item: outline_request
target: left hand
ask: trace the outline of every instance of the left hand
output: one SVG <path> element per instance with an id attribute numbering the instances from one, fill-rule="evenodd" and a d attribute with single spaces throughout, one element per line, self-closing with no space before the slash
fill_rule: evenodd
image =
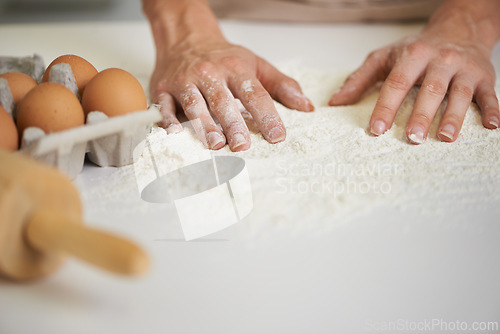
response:
<path id="1" fill-rule="evenodd" d="M 208 148 L 218 150 L 227 143 L 232 151 L 247 150 L 250 146 L 250 133 L 240 112 L 237 107 L 234 99 L 239 98 L 243 105 L 251 114 L 263 136 L 270 144 L 284 141 L 286 134 L 285 127 L 273 103 L 273 98 L 290 108 L 306 111 L 311 111 L 315 108 L 307 97 L 303 94 L 299 85 L 296 81 L 280 72 L 273 66 L 247 49 L 224 41 L 211 42 L 206 37 L 203 42 L 190 43 L 186 41 L 170 48 L 167 52 L 158 54 L 158 60 L 150 82 L 151 95 L 160 104 L 164 118 L 160 125 L 170 131 L 180 128 L 180 123 L 177 118 L 174 100 L 179 103 L 189 120 L 200 118 Z M 216 125 L 215 118 L 221 123 L 222 131 Z"/>

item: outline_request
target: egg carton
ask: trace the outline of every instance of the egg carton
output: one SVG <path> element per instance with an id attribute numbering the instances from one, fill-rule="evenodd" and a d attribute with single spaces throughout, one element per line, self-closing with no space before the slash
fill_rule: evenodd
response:
<path id="1" fill-rule="evenodd" d="M 45 64 L 43 58 L 39 55 L 35 53 L 31 56 L 18 57 L 10 56 L 0 56 L 0 74 L 8 72 L 21 72 L 29 75 L 39 82 L 44 74 L 45 68 Z"/>
<path id="2" fill-rule="evenodd" d="M 118 167 L 134 163 L 134 150 L 139 146 L 145 146 L 145 139 L 153 124 L 161 120 L 161 115 L 157 105 L 152 105 L 147 110 L 134 112 L 121 116 L 109 117 L 102 112 L 96 111 L 89 113 L 87 117 L 87 123 L 78 127 L 55 133 L 46 134 L 40 128 L 34 127 L 27 128 L 23 135 L 20 152 L 58 168 L 66 173 L 70 178 L 74 179 L 82 171 L 86 155 L 95 164 L 102 167 L 113 166 Z"/>
<path id="3" fill-rule="evenodd" d="M 2 106 L 15 120 L 15 106 L 13 97 L 8 84 L 7 80 L 3 78 L 0 78 L 0 106 Z"/>
<path id="4" fill-rule="evenodd" d="M 86 156 L 93 163 L 103 167 L 112 166 L 120 167 L 134 162 L 134 150 L 139 146 L 144 146 L 145 139 L 153 124 L 162 119 L 158 105 L 152 105 L 147 110 L 130 113 L 121 116 L 109 117 L 102 112 L 97 111 L 89 112 L 85 125 L 59 132 L 46 134 L 41 128 L 31 127 L 24 130 L 21 145 L 20 152 L 60 169 L 73 179 L 82 171 Z M 15 71 L 30 75 L 39 83 L 45 70 L 45 66 L 42 57 L 34 53 L 34 56 L 20 57 L 8 57 L 0 56 L 0 73 Z M 69 64 L 61 63 L 52 66 L 50 71 L 48 81 L 60 83 L 68 88 L 80 99 L 77 84 Z M 0 104 L 16 119 L 16 109 L 7 81 L 0 77 Z"/>
<path id="5" fill-rule="evenodd" d="M 0 75 L 9 72 L 19 72 L 24 73 L 32 77 L 35 81 L 40 82 L 45 70 L 45 64 L 43 58 L 36 53 L 31 56 L 18 57 L 10 56 L 0 56 Z M 15 120 L 16 116 L 16 111 L 13 98 L 7 80 L 0 78 L 0 104 Z"/>

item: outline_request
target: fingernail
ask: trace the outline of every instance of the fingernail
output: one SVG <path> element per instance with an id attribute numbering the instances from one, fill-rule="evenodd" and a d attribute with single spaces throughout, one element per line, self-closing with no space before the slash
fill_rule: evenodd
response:
<path id="1" fill-rule="evenodd" d="M 278 126 L 271 129 L 271 131 L 269 133 L 269 138 L 271 143 L 277 143 L 282 141 L 285 139 L 286 135 L 285 131 L 280 127 Z"/>
<path id="2" fill-rule="evenodd" d="M 181 132 L 183 129 L 181 125 L 176 123 L 172 123 L 166 128 L 167 134 L 173 134 Z"/>
<path id="3" fill-rule="evenodd" d="M 441 130 L 439 133 L 441 135 L 449 139 L 449 140 L 453 140 L 455 134 L 455 130 L 456 131 L 454 126 L 450 124 L 446 124 Z"/>
<path id="4" fill-rule="evenodd" d="M 492 116 L 491 118 L 490 116 L 489 124 L 495 127 L 496 128 L 500 127 L 499 126 L 499 122 L 500 124 L 498 117 L 494 116 Z"/>
<path id="5" fill-rule="evenodd" d="M 419 126 L 414 126 L 410 131 L 410 133 L 408 137 L 410 141 L 414 144 L 421 144 L 425 141 L 424 136 L 424 132 L 423 128 Z"/>
<path id="6" fill-rule="evenodd" d="M 377 136 L 382 135 L 386 130 L 386 126 L 384 122 L 380 120 L 378 120 L 374 122 L 371 128 L 371 133 Z"/>
<path id="7" fill-rule="evenodd" d="M 214 132 L 209 132 L 207 135 L 207 139 L 208 145 L 210 149 L 213 149 L 222 143 L 225 143 L 225 140 L 222 135 L 217 132 L 213 131 Z"/>
<path id="8" fill-rule="evenodd" d="M 230 140 L 230 146 L 232 150 L 234 150 L 246 144 L 247 141 L 246 140 L 244 136 L 240 133 L 235 133 Z"/>

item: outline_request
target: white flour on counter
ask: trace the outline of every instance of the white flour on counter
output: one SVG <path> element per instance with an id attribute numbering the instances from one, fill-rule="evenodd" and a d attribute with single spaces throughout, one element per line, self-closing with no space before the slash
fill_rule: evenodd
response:
<path id="1" fill-rule="evenodd" d="M 379 92 L 373 92 L 356 105 L 343 107 L 328 107 L 327 102 L 331 94 L 339 88 L 346 74 L 325 73 L 299 68 L 287 68 L 283 71 L 298 80 L 306 94 L 316 106 L 316 111 L 309 113 L 290 110 L 277 103 L 276 107 L 287 129 L 287 138 L 283 143 L 269 144 L 263 139 L 250 116 L 244 112 L 251 133 L 252 147 L 246 152 L 232 153 L 227 146 L 214 154 L 239 156 L 245 160 L 251 180 L 254 206 L 252 213 L 246 218 L 254 227 L 276 224 L 287 227 L 328 228 L 347 221 L 356 214 L 367 215 L 380 204 L 404 211 L 416 209 L 433 217 L 446 218 L 446 211 L 452 206 L 478 208 L 487 207 L 500 202 L 500 130 L 488 130 L 482 126 L 479 113 L 474 104 L 469 108 L 460 136 L 455 143 L 443 143 L 436 136 L 439 114 L 434 122 L 427 140 L 423 145 L 409 145 L 405 136 L 405 127 L 419 89 L 414 88 L 404 102 L 391 129 L 380 137 L 370 136 L 366 129 Z M 190 131 L 168 135 L 161 128 L 154 128 L 148 139 L 154 152 L 165 152 L 156 163 L 161 165 L 164 173 L 210 157 L 209 153 Z M 120 212 L 155 210 L 129 195 L 134 191 L 134 166 L 116 169 L 104 178 L 98 180 L 99 184 L 83 194 L 84 199 L 107 198 L 108 202 L 116 198 Z M 149 171 L 153 167 L 141 159 L 135 167 L 140 173 Z"/>

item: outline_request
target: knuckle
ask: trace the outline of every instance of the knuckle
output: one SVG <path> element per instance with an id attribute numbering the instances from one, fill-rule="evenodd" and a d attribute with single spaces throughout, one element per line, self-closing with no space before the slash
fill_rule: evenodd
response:
<path id="1" fill-rule="evenodd" d="M 376 104 L 372 117 L 376 117 L 375 116 L 384 120 L 388 120 L 392 118 L 392 117 L 395 113 L 395 110 L 384 102 L 385 101 L 379 100 Z"/>
<path id="2" fill-rule="evenodd" d="M 231 71 L 237 74 L 241 74 L 246 72 L 246 69 L 247 65 L 240 57 L 236 56 L 229 56 L 222 58 L 221 63 L 227 68 Z"/>
<path id="3" fill-rule="evenodd" d="M 455 84 L 451 86 L 450 91 L 450 95 L 453 95 L 464 99 L 471 100 L 472 100 L 473 94 L 473 90 L 470 86 L 463 84 Z"/>
<path id="4" fill-rule="evenodd" d="M 261 100 L 267 98 L 269 98 L 269 95 L 267 91 L 263 89 L 255 89 L 254 91 L 250 93 L 248 97 L 249 97 L 250 100 L 254 99 L 255 100 Z"/>
<path id="5" fill-rule="evenodd" d="M 422 56 L 428 53 L 430 49 L 430 47 L 427 43 L 420 41 L 414 41 L 406 46 L 405 51 L 409 56 L 414 56 L 419 57 L 417 56 Z"/>
<path id="6" fill-rule="evenodd" d="M 217 105 L 220 106 L 228 104 L 228 99 L 227 95 L 222 92 L 218 90 L 215 90 L 217 91 L 207 93 L 209 101 L 208 100 L 209 104 L 213 105 Z"/>
<path id="7" fill-rule="evenodd" d="M 243 100 L 241 101 L 252 105 L 260 104 L 263 99 L 270 98 L 269 94 L 264 88 L 260 87 L 254 83 L 250 83 L 250 81 L 245 81 L 241 86 L 240 96 Z"/>
<path id="8" fill-rule="evenodd" d="M 283 124 L 281 120 L 281 119 L 277 113 L 268 113 L 261 116 L 261 123 L 262 123 L 269 128 L 274 128 L 275 126 L 279 126 L 283 128 L 284 128 Z"/>
<path id="9" fill-rule="evenodd" d="M 241 126 L 240 122 L 237 120 L 232 120 L 228 122 L 225 125 L 226 132 L 231 133 L 233 133 L 240 132 L 242 127 Z"/>
<path id="10" fill-rule="evenodd" d="M 413 84 L 410 80 L 408 76 L 405 74 L 400 72 L 398 73 L 391 73 L 387 78 L 385 84 L 390 88 L 394 90 L 405 90 Z"/>
<path id="11" fill-rule="evenodd" d="M 461 57 L 459 53 L 456 50 L 448 48 L 444 48 L 439 51 L 440 58 L 440 62 L 441 62 L 447 65 L 454 64 L 455 64 L 459 61 Z"/>
<path id="12" fill-rule="evenodd" d="M 185 110 L 191 110 L 191 109 L 198 104 L 198 100 L 195 94 L 194 94 L 190 92 L 186 92 L 181 95 L 181 104 Z"/>
<path id="13" fill-rule="evenodd" d="M 191 106 L 195 104 L 199 101 L 199 93 L 200 95 L 198 88 L 192 83 L 186 83 L 184 82 L 180 88 L 179 93 L 179 97 L 180 97 L 179 101 L 183 107 L 187 107 Z"/>
<path id="14" fill-rule="evenodd" d="M 420 124 L 425 126 L 430 125 L 433 120 L 434 117 L 431 114 L 423 112 L 418 112 L 413 115 L 413 120 L 416 124 Z"/>
<path id="15" fill-rule="evenodd" d="M 426 82 L 422 86 L 422 90 L 429 95 L 437 97 L 442 97 L 446 94 L 447 90 L 447 85 L 442 82 L 434 80 Z"/>
<path id="16" fill-rule="evenodd" d="M 239 87 L 239 91 L 241 96 L 248 98 L 248 97 L 253 95 L 256 89 L 257 88 L 255 83 L 254 80 L 250 79 L 245 79 L 247 80 L 240 80 Z"/>
<path id="17" fill-rule="evenodd" d="M 458 113 L 447 113 L 443 118 L 442 122 L 440 123 L 447 124 L 451 124 L 455 126 L 455 128 L 459 128 L 457 127 L 462 124 L 463 120 L 463 116 L 462 118 Z"/>
<path id="18" fill-rule="evenodd" d="M 215 71 L 215 67 L 214 66 L 211 62 L 203 60 L 204 61 L 199 61 L 194 64 L 193 68 L 195 75 L 203 77 L 207 77 L 211 75 Z"/>

